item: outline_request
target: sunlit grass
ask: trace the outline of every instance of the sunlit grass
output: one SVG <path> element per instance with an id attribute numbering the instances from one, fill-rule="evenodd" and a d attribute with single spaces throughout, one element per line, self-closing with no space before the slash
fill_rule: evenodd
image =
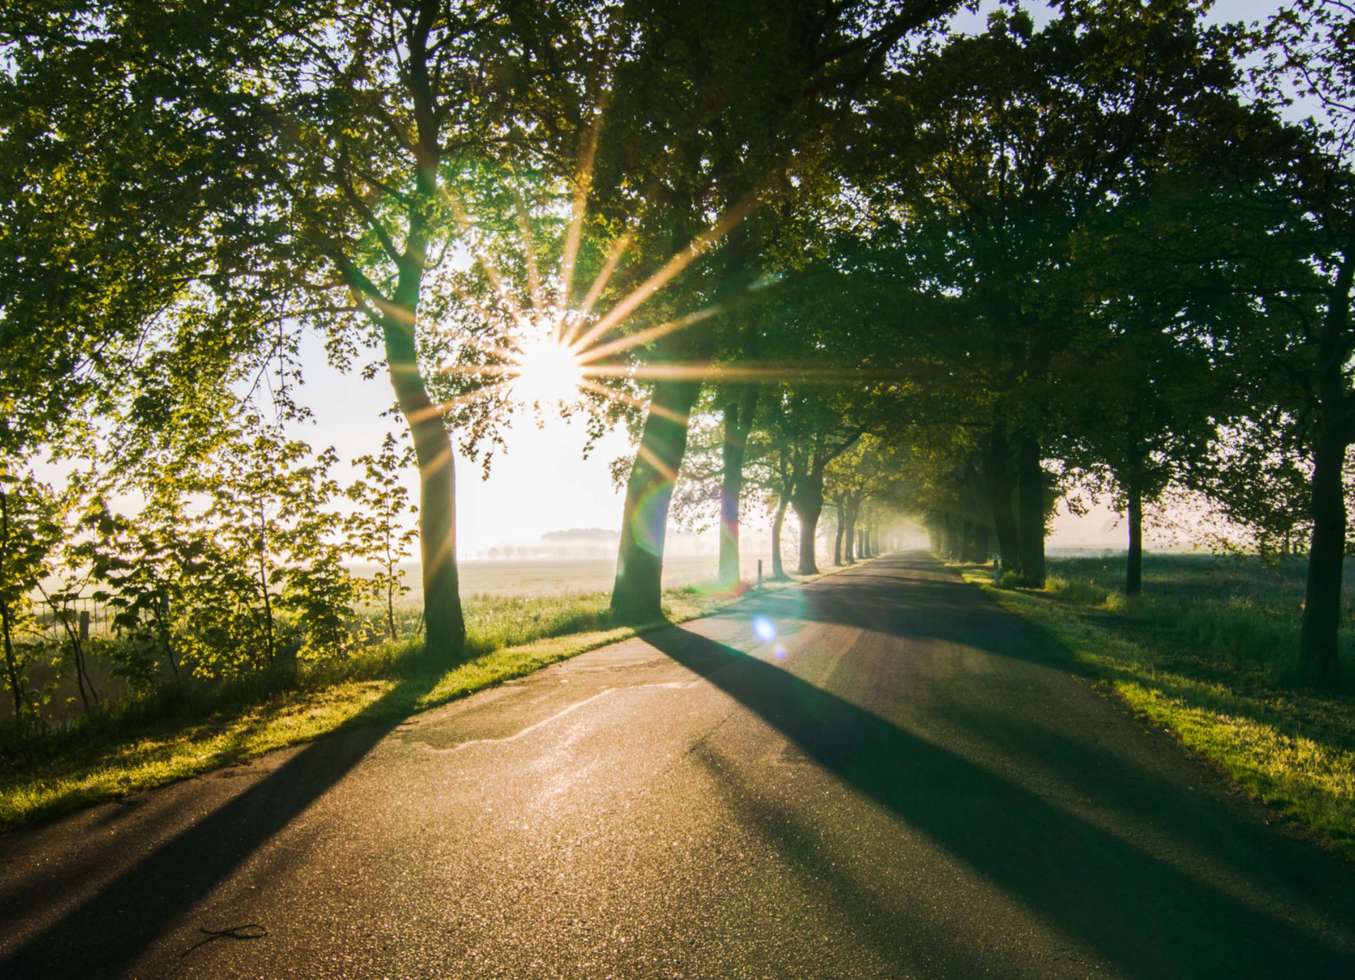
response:
<path id="1" fill-rule="evenodd" d="M 1054 562 L 1046 590 L 1013 590 L 994 587 L 990 576 L 971 570 L 965 576 L 981 585 L 1004 607 L 1044 627 L 1136 712 L 1178 737 L 1183 745 L 1216 766 L 1246 793 L 1355 858 L 1355 699 L 1348 692 L 1321 694 L 1289 686 L 1297 638 L 1302 579 L 1293 567 L 1266 567 L 1260 563 L 1181 556 L 1155 558 L 1145 568 L 1145 595 L 1129 599 L 1115 591 L 1124 560 L 1086 559 Z M 1355 673 L 1348 610 L 1342 663 L 1348 678 Z"/>
<path id="2" fill-rule="evenodd" d="M 305 742 L 346 727 L 395 721 L 669 622 L 679 622 L 712 612 L 735 601 L 729 594 L 690 586 L 665 591 L 664 620 L 648 626 L 618 626 L 612 621 L 605 592 L 544 597 L 478 596 L 467 599 L 467 660 L 447 668 L 430 662 L 416 643 L 385 644 L 343 661 L 310 668 L 287 685 L 261 680 L 231 688 L 136 704 L 112 717 L 43 739 L 7 746 L 0 760 L 0 829 L 9 829 L 96 802 L 156 787 Z"/>

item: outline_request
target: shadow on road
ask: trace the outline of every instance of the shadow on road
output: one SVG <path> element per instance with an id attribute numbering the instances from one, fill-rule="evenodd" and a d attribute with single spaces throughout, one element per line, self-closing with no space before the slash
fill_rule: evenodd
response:
<path id="1" fill-rule="evenodd" d="M 1353 976 L 1355 958 L 1346 942 L 1261 908 L 1104 829 L 1020 783 L 1021 773 L 999 774 L 979 766 L 777 666 L 678 626 L 645 635 L 646 641 L 755 712 L 812 760 L 979 872 L 1036 915 L 1131 976 Z M 901 583 L 895 578 L 893 609 L 871 609 L 875 599 L 868 589 L 857 603 L 833 604 L 824 594 L 800 607 L 799 616 L 870 625 L 906 636 L 940 633 L 978 649 L 1057 663 L 1058 655 L 1039 656 L 1025 639 L 1013 647 L 979 603 L 959 602 L 960 607 L 919 621 L 897 599 Z M 1154 817 L 1167 829 L 1187 828 L 1197 849 L 1211 847 L 1200 804 L 1162 793 Z M 1297 881 L 1331 878 L 1330 868 L 1313 867 L 1312 848 L 1294 848 Z M 1218 847 L 1203 856 L 1212 866 L 1235 870 L 1238 856 Z M 954 596 L 964 588 L 954 583 L 933 597 Z M 998 729 L 1002 737 L 1021 738 L 1021 731 Z M 1213 818 L 1237 821 L 1217 806 Z M 960 611 L 967 617 L 968 627 L 952 619 Z"/>
<path id="2" fill-rule="evenodd" d="M 194 905 L 345 775 L 403 719 L 387 716 L 386 706 L 412 700 L 434 686 L 439 674 L 420 672 L 404 678 L 390 692 L 367 708 L 355 721 L 373 718 L 372 723 L 313 741 L 257 783 L 129 867 L 94 894 L 69 908 L 61 917 L 0 960 L 0 978 L 122 976 L 152 944 L 167 934 Z"/>

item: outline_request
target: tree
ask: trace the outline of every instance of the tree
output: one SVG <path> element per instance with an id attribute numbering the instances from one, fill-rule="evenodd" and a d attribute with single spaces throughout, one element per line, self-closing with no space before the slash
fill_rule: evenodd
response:
<path id="1" fill-rule="evenodd" d="M 1274 102 L 1288 101 L 1282 89 L 1290 81 L 1321 104 L 1324 119 L 1309 124 L 1319 152 L 1304 155 L 1288 184 L 1311 246 L 1310 260 L 1320 277 L 1317 310 L 1298 308 L 1300 317 L 1291 362 L 1302 379 L 1298 409 L 1306 423 L 1306 439 L 1312 454 L 1312 534 L 1300 646 L 1300 671 L 1307 681 L 1328 688 L 1340 682 L 1338 637 L 1347 518 L 1344 487 L 1346 449 L 1355 441 L 1355 380 L 1351 373 L 1351 358 L 1355 348 L 1355 316 L 1352 312 L 1352 288 L 1355 284 L 1355 175 L 1351 167 L 1355 119 L 1355 18 L 1349 4 L 1335 0 L 1301 0 L 1277 14 L 1266 29 L 1267 63 L 1258 78 Z"/>
<path id="2" fill-rule="evenodd" d="M 51 571 L 55 550 L 62 533 L 56 498 L 49 487 L 27 474 L 0 467 L 0 630 L 3 634 L 6 682 L 10 690 L 16 723 L 23 724 L 25 720 L 26 699 L 23 675 L 24 660 L 17 643 L 18 635 L 32 623 L 32 594 Z"/>
<path id="3" fill-rule="evenodd" d="M 792 8 L 751 0 L 713 10 L 708 5 L 666 4 L 638 20 L 635 66 L 642 71 L 663 67 L 646 85 L 629 84 L 625 73 L 617 73 L 618 97 L 610 110 L 624 132 L 639 132 L 630 140 L 612 141 L 622 151 L 605 160 L 603 173 L 618 165 L 631 186 L 652 187 L 653 217 L 647 224 L 654 252 L 664 255 L 707 250 L 712 236 L 695 217 L 704 213 L 736 218 L 772 188 L 792 188 L 796 155 L 814 156 L 833 121 L 844 116 L 859 85 L 877 71 L 899 40 L 959 5 L 945 2 L 806 4 Z M 612 608 L 623 619 L 640 620 L 658 617 L 664 532 L 674 483 L 686 448 L 686 424 L 717 345 L 713 322 L 668 343 L 660 360 L 686 362 L 686 368 L 656 380 L 627 489 Z M 732 237 L 722 271 L 746 270 L 746 241 Z M 704 297 L 694 289 L 689 314 L 720 291 L 713 289 Z M 694 89 L 707 94 L 693 106 L 684 93 Z M 602 187 L 626 187 L 611 177 L 596 182 Z M 681 110 L 666 104 L 656 113 L 655 104 L 684 99 Z M 749 50 L 760 52 L 756 64 L 746 56 Z M 671 51 L 683 52 L 680 60 L 666 56 Z M 729 228 L 717 225 L 719 240 Z"/>
<path id="4" fill-rule="evenodd" d="M 946 361 L 967 375 L 989 426 L 987 472 L 1000 551 L 1030 585 L 1044 583 L 1044 530 L 1050 484 L 1042 464 L 1059 421 L 1060 380 L 1075 366 L 1069 357 L 1086 325 L 1087 286 L 1078 253 L 1085 229 L 1138 187 L 1144 175 L 1160 165 L 1168 138 L 1204 105 L 1235 89 L 1234 32 L 1200 27 L 1201 6 L 1184 0 L 1145 7 L 1136 3 L 1070 4 L 1041 31 L 1021 9 L 994 13 L 985 34 L 926 52 L 910 70 L 890 77 L 887 97 L 876 101 L 870 126 L 854 150 L 858 181 L 877 173 L 881 179 L 865 188 L 882 219 L 896 226 L 923 282 L 968 314 L 963 347 Z"/>
<path id="5" fill-rule="evenodd" d="M 356 557 L 377 566 L 371 580 L 374 591 L 384 603 L 387 629 L 390 639 L 398 639 L 394 610 L 396 596 L 408 593 L 400 564 L 408 555 L 416 534 L 403 525 L 408 515 L 418 513 L 411 503 L 399 475 L 414 463 L 412 448 L 406 446 L 401 448 L 395 437 L 389 433 L 384 437 L 379 454 L 359 456 L 354 463 L 363 467 L 363 477 L 349 486 L 345 494 L 356 507 L 348 519 L 349 545 Z"/>

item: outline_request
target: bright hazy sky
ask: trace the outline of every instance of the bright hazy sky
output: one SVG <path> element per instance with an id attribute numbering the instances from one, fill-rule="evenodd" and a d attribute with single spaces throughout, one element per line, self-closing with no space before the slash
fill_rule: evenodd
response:
<path id="1" fill-rule="evenodd" d="M 509 451 L 496 459 L 490 480 L 482 481 L 477 467 L 457 459 L 459 553 L 469 558 L 495 545 L 533 543 L 546 531 L 578 527 L 619 528 L 623 495 L 612 486 L 607 467 L 613 459 L 633 452 L 624 433 L 615 432 L 604 438 L 587 461 L 581 457 L 585 438 L 582 423 L 552 419 L 542 429 L 526 414 L 517 420 L 507 437 Z M 345 461 L 363 452 L 376 450 L 386 429 L 397 423 L 380 416 L 394 401 L 384 372 L 370 382 L 355 374 L 340 374 L 326 364 L 320 342 L 310 339 L 304 353 L 306 386 L 303 399 L 314 409 L 317 421 L 301 434 L 317 448 L 333 444 Z M 1117 516 L 1103 506 L 1080 518 L 1062 513 L 1055 523 L 1051 546 L 1085 546 L 1124 547 L 1124 531 Z M 1279 6 L 1272 0 L 1222 0 L 1215 7 L 1216 18 L 1250 20 L 1267 16 Z M 745 525 L 766 524 L 764 514 L 745 512 Z M 416 473 L 406 477 L 412 494 L 416 489 Z M 969 26 L 983 21 L 968 19 Z"/>

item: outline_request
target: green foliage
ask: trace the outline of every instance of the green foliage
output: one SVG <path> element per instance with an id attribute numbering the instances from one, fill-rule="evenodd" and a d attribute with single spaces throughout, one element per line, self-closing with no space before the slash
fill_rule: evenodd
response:
<path id="1" fill-rule="evenodd" d="M 22 634 L 34 627 L 33 594 L 43 578 L 50 574 L 55 551 L 61 535 L 59 504 L 51 489 L 28 474 L 11 472 L 0 458 L 0 627 L 3 631 L 4 670 L 16 721 L 24 723 L 27 712 L 27 694 L 24 683 L 25 653 L 20 644 Z"/>
<path id="2" fill-rule="evenodd" d="M 399 639 L 394 611 L 397 599 L 409 591 L 400 564 L 409 554 L 417 535 L 406 523 L 409 516 L 417 514 L 417 508 L 411 504 L 401 477 L 415 464 L 412 447 L 401 447 L 393 434 L 384 437 L 379 453 L 360 456 L 354 462 L 363 468 L 363 477 L 349 486 L 344 492 L 355 508 L 346 520 L 348 553 L 360 560 L 377 566 L 368 583 L 371 593 L 384 605 L 387 629 L 391 640 Z"/>

